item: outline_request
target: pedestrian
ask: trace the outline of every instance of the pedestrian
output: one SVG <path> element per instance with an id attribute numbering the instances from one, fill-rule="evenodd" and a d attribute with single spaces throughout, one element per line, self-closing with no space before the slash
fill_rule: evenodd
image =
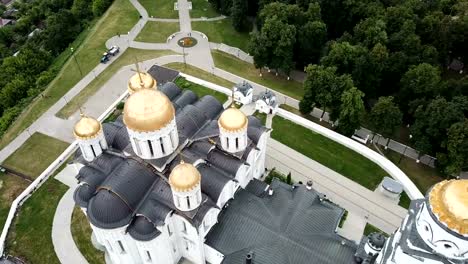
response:
<path id="1" fill-rule="evenodd" d="M 120 34 L 121 33 L 117 32 L 118 37 L 120 38 Z"/>

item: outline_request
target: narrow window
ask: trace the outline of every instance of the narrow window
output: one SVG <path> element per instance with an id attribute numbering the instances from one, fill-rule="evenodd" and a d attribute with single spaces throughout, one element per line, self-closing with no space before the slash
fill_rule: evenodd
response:
<path id="1" fill-rule="evenodd" d="M 111 244 L 109 240 L 106 240 L 106 241 L 108 245 L 109 250 L 112 251 L 113 251 Z"/>
<path id="2" fill-rule="evenodd" d="M 150 153 L 153 158 L 154 154 L 154 153 L 152 144 L 150 140 L 147 140 L 148 145 L 150 150 Z"/>
<path id="3" fill-rule="evenodd" d="M 118 239 L 118 244 L 121 250 L 121 254 L 125 254 L 125 252 L 126 254 L 125 249 L 121 241 L 119 240 Z"/>
<path id="4" fill-rule="evenodd" d="M 163 137 L 162 139 L 161 137 L 160 142 L 162 152 L 163 156 L 165 154 L 165 150 L 163 142 Z"/>
<path id="5" fill-rule="evenodd" d="M 185 221 L 181 222 L 183 223 L 183 231 L 186 235 L 187 233 L 187 227 Z"/>
<path id="6" fill-rule="evenodd" d="M 176 195 L 176 200 L 175 198 L 177 205 L 177 207 L 180 207 L 180 197 L 177 197 Z"/>
<path id="7" fill-rule="evenodd" d="M 141 155 L 142 152 L 141 151 L 140 144 L 139 146 L 140 141 L 138 139 L 134 138 L 134 142 L 136 147 L 136 151 L 138 155 Z"/>
<path id="8" fill-rule="evenodd" d="M 228 149 L 229 147 L 229 139 L 230 138 L 226 137 L 226 145 Z"/>
<path id="9" fill-rule="evenodd" d="M 93 146 L 94 145 L 90 145 L 90 147 L 92 151 L 94 157 L 97 157 L 96 153 Z"/>
<path id="10" fill-rule="evenodd" d="M 167 228 L 169 236 L 173 235 L 172 234 L 172 232 L 170 228 L 169 224 L 167 224 Z"/>
<path id="11" fill-rule="evenodd" d="M 189 241 L 187 240 L 185 240 L 185 245 L 187 252 L 189 249 Z"/>
<path id="12" fill-rule="evenodd" d="M 190 197 L 188 196 L 186 197 L 187 203 L 187 205 L 189 209 L 191 208 L 190 199 Z"/>
<path id="13" fill-rule="evenodd" d="M 147 257 L 147 261 L 150 262 L 152 261 L 151 255 L 149 251 L 146 251 Z"/>
<path id="14" fill-rule="evenodd" d="M 236 137 L 235 141 L 236 147 L 236 149 L 239 149 L 239 138 Z"/>

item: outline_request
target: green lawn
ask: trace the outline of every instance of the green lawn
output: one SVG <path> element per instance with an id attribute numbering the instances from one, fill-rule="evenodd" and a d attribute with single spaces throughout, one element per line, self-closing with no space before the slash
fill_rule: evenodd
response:
<path id="1" fill-rule="evenodd" d="M 235 31 L 231 23 L 231 19 L 227 18 L 222 20 L 216 21 L 204 21 L 192 22 L 192 28 L 194 31 L 198 31 L 202 32 L 206 34 L 210 42 L 223 43 L 232 46 L 237 47 L 246 52 L 247 52 L 248 48 L 248 43 L 250 38 L 248 32 L 239 32 Z"/>
<path id="2" fill-rule="evenodd" d="M 164 66 L 178 71 L 204 80 L 224 87 L 227 88 L 231 89 L 235 84 L 222 78 L 216 76 L 203 70 L 193 66 L 189 65 L 185 65 L 182 63 L 170 63 L 166 65 L 164 65 Z"/>
<path id="3" fill-rule="evenodd" d="M 364 235 L 366 236 L 370 234 L 375 232 L 384 234 L 387 238 L 389 235 L 378 228 L 368 223 L 367 223 L 364 230 Z"/>
<path id="4" fill-rule="evenodd" d="M 30 177 L 35 178 L 41 174 L 68 146 L 70 144 L 56 139 L 40 133 L 34 133 L 26 142 L 3 162 L 2 166 L 6 167 Z"/>
<path id="5" fill-rule="evenodd" d="M 137 49 L 129 48 L 114 62 L 86 87 L 76 96 L 65 105 L 55 116 L 66 119 L 72 115 L 93 95 L 119 70 L 124 66 L 134 63 L 136 58 L 141 61 L 152 59 L 165 55 L 176 54 L 175 52 L 163 50 L 141 50 Z"/>
<path id="6" fill-rule="evenodd" d="M 147 10 L 148 14 L 150 17 L 159 18 L 178 18 L 178 11 L 174 10 L 174 4 L 177 0 L 139 0 L 140 4 Z"/>
<path id="7" fill-rule="evenodd" d="M 140 33 L 136 38 L 135 41 L 155 43 L 166 43 L 169 36 L 174 33 L 179 32 L 179 23 L 172 23 L 160 22 L 148 21 Z"/>
<path id="8" fill-rule="evenodd" d="M 136 24 L 139 19 L 139 14 L 133 6 L 128 0 L 115 0 L 108 10 L 90 30 L 86 38 L 78 48 L 76 47 L 75 55 L 83 74 L 88 74 L 93 68 L 99 64 L 100 58 L 105 48 L 105 41 L 118 33 L 123 33 L 127 32 Z M 73 59 L 69 58 L 55 79 L 51 83 L 44 93 L 45 97 L 36 99 L 17 119 L 3 136 L 0 142 L 0 148 L 4 147 L 20 133 L 25 129 L 47 110 L 77 83 L 81 78 L 77 64 Z"/>
<path id="9" fill-rule="evenodd" d="M 220 15 L 212 6 L 208 1 L 209 0 L 192 0 L 192 9 L 190 15 L 194 18 L 198 18 L 202 17 L 211 18 L 216 17 Z"/>
<path id="10" fill-rule="evenodd" d="M 51 264 L 58 264 L 60 263 L 55 253 L 51 236 L 52 226 L 54 214 L 59 201 L 69 187 L 52 178 L 46 182 L 24 203 L 15 219 L 7 239 L 6 249 L 6 253 L 20 258 L 27 263 L 40 264 L 44 263 Z"/>
<path id="11" fill-rule="evenodd" d="M 387 173 L 376 164 L 354 151 L 338 143 L 297 124 L 276 115 L 273 120 L 273 128 L 272 137 L 277 140 L 329 168 L 358 183 L 371 190 L 375 189 Z"/>
<path id="12" fill-rule="evenodd" d="M 292 80 L 288 80 L 283 77 L 268 73 L 264 72 L 262 77 L 259 76 L 259 70 L 254 67 L 254 65 L 236 58 L 236 57 L 220 51 L 212 51 L 213 58 L 216 66 L 217 67 L 244 78 L 265 86 L 272 89 L 299 100 L 303 98 L 302 97 L 304 92 L 302 83 Z"/>
<path id="13" fill-rule="evenodd" d="M 176 84 L 183 89 L 187 89 L 193 91 L 200 98 L 201 98 L 206 95 L 211 95 L 216 98 L 219 102 L 223 103 L 228 100 L 228 96 L 224 94 L 205 87 L 188 81 L 184 78 L 182 77 L 178 77 L 175 81 Z"/>
<path id="14" fill-rule="evenodd" d="M 4 173 L 0 173 L 0 226 L 4 226 L 7 217 L 12 203 L 15 198 L 31 183 L 18 176 L 10 174 Z"/>
<path id="15" fill-rule="evenodd" d="M 75 207 L 72 215 L 71 230 L 74 240 L 78 248 L 88 262 L 94 264 L 105 264 L 104 253 L 96 249 L 91 242 L 91 238 L 92 230 L 88 221 L 86 217 L 79 207 Z"/>

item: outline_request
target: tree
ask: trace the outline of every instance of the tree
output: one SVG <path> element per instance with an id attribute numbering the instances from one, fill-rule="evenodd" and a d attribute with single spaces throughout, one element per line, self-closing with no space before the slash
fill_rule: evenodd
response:
<path id="1" fill-rule="evenodd" d="M 240 31 L 244 29 L 245 23 L 247 19 L 247 1 L 245 0 L 233 0 L 231 11 L 232 24 L 235 30 Z"/>
<path id="2" fill-rule="evenodd" d="M 332 67 L 327 67 L 316 65 L 309 65 L 306 69 L 307 76 L 304 83 L 305 94 L 299 105 L 302 113 L 306 114 L 310 113 L 315 106 L 320 107 L 324 110 L 328 109 L 330 113 L 332 120 L 336 120 L 338 116 L 341 103 L 341 96 L 344 91 L 351 89 L 354 85 L 350 75 L 338 75 L 336 72 L 336 68 Z"/>
<path id="3" fill-rule="evenodd" d="M 448 155 L 447 163 L 443 165 L 445 165 L 445 172 L 449 175 L 459 175 L 463 168 L 466 168 L 468 165 L 468 119 L 465 118 L 464 121 L 457 122 L 450 127 L 447 134 L 448 139 L 447 142 L 447 148 Z"/>
<path id="4" fill-rule="evenodd" d="M 402 114 L 400 110 L 393 100 L 394 98 L 391 96 L 387 97 L 380 97 L 375 105 L 373 106 L 369 115 L 369 125 L 372 130 L 388 138 L 392 136 L 394 130 L 400 126 L 402 122 Z"/>
<path id="5" fill-rule="evenodd" d="M 354 134 L 355 129 L 359 128 L 365 109 L 363 101 L 364 93 L 363 93 L 355 87 L 343 92 L 341 99 L 341 107 L 339 116 L 339 120 L 338 131 L 346 136 L 350 136 Z"/>
<path id="6" fill-rule="evenodd" d="M 292 183 L 292 178 L 291 173 L 290 171 L 287 175 L 286 182 L 287 184 L 291 185 Z"/>
<path id="7" fill-rule="evenodd" d="M 43 34 L 47 36 L 44 41 L 45 46 L 51 50 L 53 54 L 58 54 L 67 47 L 69 43 L 73 41 L 80 32 L 81 31 L 81 27 L 77 19 L 73 16 L 71 12 L 67 10 L 61 10 L 57 13 L 52 15 L 47 18 L 47 27 Z"/>
<path id="8" fill-rule="evenodd" d="M 366 19 L 362 21 L 354 27 L 354 36 L 356 41 L 360 42 L 365 46 L 369 48 L 373 47 L 379 43 L 385 45 L 388 39 L 386 31 L 386 26 L 385 22 L 381 19 L 372 17 Z"/>
<path id="9" fill-rule="evenodd" d="M 309 63 L 316 63 L 319 61 L 322 48 L 327 40 L 327 31 L 326 26 L 323 22 L 319 21 L 308 22 L 302 26 L 298 33 L 298 44 L 300 52 L 298 59 L 300 65 L 305 65 Z"/>
<path id="10" fill-rule="evenodd" d="M 249 43 L 248 52 L 253 56 L 254 60 L 254 64 L 256 68 L 261 70 L 263 67 L 267 66 L 269 62 L 270 54 L 271 50 L 266 47 L 267 39 L 264 35 L 259 33 L 260 32 L 254 32 L 256 33 L 251 33 L 251 37 Z"/>
<path id="11" fill-rule="evenodd" d="M 368 51 L 367 52 L 366 48 L 360 45 L 353 45 L 348 42 L 333 42 L 331 46 L 330 50 L 328 54 L 322 58 L 321 63 L 326 66 L 332 66 L 337 67 L 337 71 L 340 73 L 352 73 L 358 59 L 361 57 L 366 55 Z"/>
<path id="12" fill-rule="evenodd" d="M 19 77 L 17 77 L 14 79 L 6 85 L 3 88 L 0 93 L 0 101 L 3 108 L 6 109 L 13 106 L 26 95 L 28 90 L 30 87 L 29 83 L 24 79 Z"/>
<path id="13" fill-rule="evenodd" d="M 90 18 L 92 15 L 91 2 L 88 0 L 74 0 L 73 3 L 71 10 L 71 12 L 75 17 L 80 19 L 83 20 Z"/>
<path id="14" fill-rule="evenodd" d="M 93 0 L 92 3 L 92 11 L 95 17 L 99 17 L 101 15 L 105 12 L 112 2 L 111 0 Z"/>

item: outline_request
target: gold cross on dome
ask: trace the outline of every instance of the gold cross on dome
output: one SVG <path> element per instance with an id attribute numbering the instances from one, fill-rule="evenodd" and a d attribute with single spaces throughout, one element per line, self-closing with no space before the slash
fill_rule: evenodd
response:
<path id="1" fill-rule="evenodd" d="M 139 77 L 140 83 L 140 85 L 143 85 L 144 83 L 141 75 L 142 73 L 139 67 L 138 61 L 135 57 L 135 68 L 137 69 L 131 69 L 131 71 L 137 72 Z"/>

